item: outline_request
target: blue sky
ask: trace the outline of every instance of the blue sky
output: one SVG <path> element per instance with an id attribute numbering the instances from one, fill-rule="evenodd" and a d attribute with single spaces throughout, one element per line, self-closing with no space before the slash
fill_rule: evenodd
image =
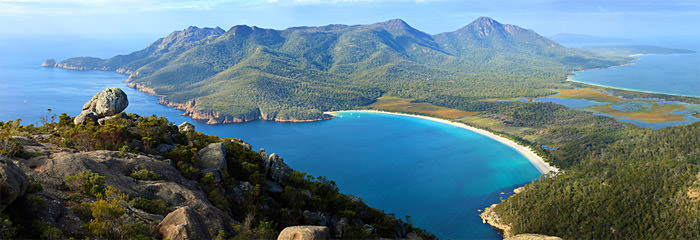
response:
<path id="1" fill-rule="evenodd" d="M 646 1 L 642 0 L 532 0 L 528 1 L 498 0 L 477 1 L 471 0 L 407 0 L 216 0 L 212 1 L 182 0 L 169 1 L 161 0 L 125 0 L 121 1 L 95 0 L 0 0 L 0 34 L 7 36 L 44 35 L 89 35 L 156 38 L 191 25 L 203 27 L 220 26 L 226 30 L 235 25 L 243 24 L 269 28 L 281 29 L 293 26 L 315 26 L 335 23 L 352 24 L 367 24 L 395 18 L 401 18 L 417 29 L 433 34 L 458 29 L 480 16 L 489 16 L 503 23 L 509 23 L 532 29 L 545 36 L 561 33 L 575 33 L 614 37 L 658 36 L 665 35 L 700 35 L 700 0 L 688 0 Z"/>

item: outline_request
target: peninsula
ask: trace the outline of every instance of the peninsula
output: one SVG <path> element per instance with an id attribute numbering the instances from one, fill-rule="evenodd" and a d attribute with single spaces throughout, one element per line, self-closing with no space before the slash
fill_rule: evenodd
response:
<path id="1" fill-rule="evenodd" d="M 357 109 L 371 104 L 384 94 L 413 98 L 439 105 L 440 100 L 458 98 L 473 101 L 492 98 L 533 97 L 555 94 L 549 88 L 569 88 L 563 83 L 565 75 L 571 71 L 623 64 L 633 59 L 625 55 L 601 54 L 595 52 L 567 48 L 539 35 L 531 30 L 508 24 L 502 24 L 488 17 L 482 17 L 455 31 L 432 35 L 417 30 L 398 18 L 370 25 L 332 25 L 317 27 L 298 27 L 281 30 L 244 26 L 235 26 L 230 29 L 190 27 L 159 39 L 143 50 L 107 59 L 85 57 L 71 58 L 55 63 L 55 67 L 79 70 L 105 70 L 128 74 L 129 86 L 162 98 L 161 103 L 183 110 L 187 115 L 211 124 L 249 121 L 258 119 L 282 121 L 313 120 L 327 119 L 326 111 Z"/>

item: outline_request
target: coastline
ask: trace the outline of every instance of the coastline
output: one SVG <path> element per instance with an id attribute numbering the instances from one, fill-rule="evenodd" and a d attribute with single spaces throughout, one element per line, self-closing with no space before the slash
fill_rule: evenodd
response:
<path id="1" fill-rule="evenodd" d="M 559 169 L 548 164 L 543 158 L 538 155 L 529 147 L 523 146 L 510 139 L 500 136 L 488 131 L 470 126 L 463 123 L 448 120 L 439 118 L 421 115 L 375 110 L 345 110 L 343 111 L 337 111 L 325 112 L 323 113 L 332 115 L 336 113 L 353 112 L 375 113 L 414 117 L 447 124 L 475 132 L 499 142 L 515 150 L 523 156 L 527 158 L 531 163 L 540 173 L 545 174 L 552 172 L 557 173 Z"/>
<path id="2" fill-rule="evenodd" d="M 611 86 L 607 85 L 592 83 L 577 80 L 570 78 L 575 75 L 570 75 L 569 77 L 568 75 L 566 81 L 581 84 L 604 88 L 611 89 L 626 91 L 633 92 L 637 92 L 650 94 L 665 95 L 683 97 L 685 97 L 700 98 L 700 96 L 671 93 L 657 92 L 645 90 L 633 89 L 628 88 Z"/>
<path id="3" fill-rule="evenodd" d="M 619 90 L 644 93 L 651 94 L 664 95 L 684 97 L 700 98 L 700 96 L 693 95 L 689 95 L 673 93 L 657 92 L 646 90 L 634 89 L 622 87 L 618 87 L 601 84 L 591 83 L 572 79 L 573 76 L 576 76 L 576 73 L 588 71 L 593 70 L 600 70 L 633 65 L 634 65 L 636 60 L 637 61 L 641 60 L 640 56 L 649 55 L 653 54 L 633 54 L 628 56 L 636 59 L 627 63 L 622 64 L 608 67 L 599 68 L 583 69 L 585 70 L 574 71 L 566 76 L 565 82 L 570 82 L 598 87 Z"/>

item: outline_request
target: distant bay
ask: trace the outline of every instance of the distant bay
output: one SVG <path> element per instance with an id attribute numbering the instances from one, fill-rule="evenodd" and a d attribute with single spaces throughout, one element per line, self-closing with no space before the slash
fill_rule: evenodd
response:
<path id="1" fill-rule="evenodd" d="M 692 54 L 673 54 L 645 55 L 639 56 L 639 60 L 634 61 L 634 64 L 603 69 L 589 70 L 577 73 L 570 77 L 570 81 L 584 83 L 598 86 L 644 92 L 685 96 L 700 97 L 700 53 L 694 53 Z"/>
<path id="2" fill-rule="evenodd" d="M 258 148 L 265 148 L 268 153 L 277 152 L 293 168 L 317 176 L 326 176 L 337 183 L 342 192 L 363 198 L 367 204 L 403 219 L 409 216 L 412 223 L 442 238 L 463 239 L 489 239 L 500 238 L 498 231 L 481 222 L 477 211 L 508 196 L 503 194 L 538 178 L 540 174 L 528 160 L 514 150 L 489 138 L 470 131 L 446 124 L 413 117 L 366 113 L 341 113 L 337 119 L 307 123 L 285 123 L 258 121 L 242 124 L 208 125 L 194 121 L 198 131 L 217 136 L 241 138 Z M 84 103 L 95 93 L 107 87 L 120 87 L 128 94 L 130 103 L 126 111 L 146 116 L 154 115 L 163 116 L 176 123 L 193 120 L 180 116 L 181 112 L 156 103 L 158 99 L 125 87 L 126 76 L 110 72 L 92 71 L 76 71 L 38 67 L 50 55 L 38 49 L 23 51 L 19 49 L 4 51 L 5 45 L 0 47 L 4 54 L 0 55 L 0 103 L 0 122 L 22 118 L 24 124 L 38 124 L 49 108 L 55 113 L 65 112 L 75 117 Z M 52 48 L 47 50 L 58 56 L 71 55 Z"/>

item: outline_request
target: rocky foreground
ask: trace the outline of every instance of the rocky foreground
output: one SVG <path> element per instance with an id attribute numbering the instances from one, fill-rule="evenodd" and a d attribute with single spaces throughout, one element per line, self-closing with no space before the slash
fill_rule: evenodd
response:
<path id="1" fill-rule="evenodd" d="M 22 126 L 19 120 L 0 123 L 0 238 L 31 238 L 54 239 L 68 238 L 149 239 L 277 238 L 282 239 L 375 238 L 435 238 L 429 234 L 366 205 L 358 198 L 340 194 L 334 183 L 323 177 L 314 177 L 289 168 L 278 155 L 252 151 L 250 145 L 240 140 L 214 137 L 196 132 L 193 125 L 186 123 L 176 126 L 162 118 L 141 116 L 121 113 L 129 102 L 120 89 L 107 89 L 86 103 L 81 114 L 74 118 L 64 114 L 58 117 L 58 122 L 47 123 L 43 126 Z"/>

